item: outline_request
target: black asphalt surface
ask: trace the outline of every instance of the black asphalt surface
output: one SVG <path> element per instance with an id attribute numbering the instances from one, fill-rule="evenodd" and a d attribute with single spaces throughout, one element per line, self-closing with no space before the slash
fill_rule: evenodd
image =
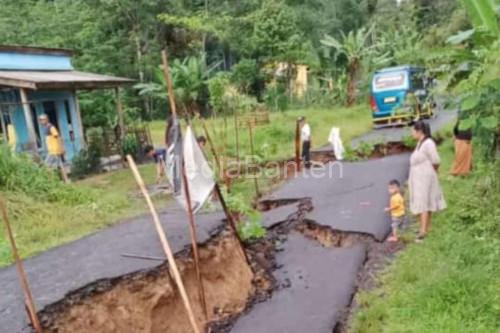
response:
<path id="1" fill-rule="evenodd" d="M 32 289 L 38 310 L 50 304 L 60 300 L 69 292 L 80 288 L 100 279 L 116 277 L 129 273 L 152 268 L 162 262 L 140 259 L 126 258 L 121 254 L 128 254 L 152 256 L 165 258 L 149 214 L 129 220 L 71 243 L 50 250 L 25 261 L 25 266 Z M 0 270 L 0 333 L 32 332 L 27 326 L 23 302 L 16 271 L 14 265 Z M 169 240 L 174 252 L 178 252 L 190 244 L 187 214 L 176 205 L 160 211 L 160 218 L 166 230 Z M 223 224 L 224 215 L 220 212 L 208 214 L 199 214 L 196 218 L 198 241 L 202 243 L 209 239 L 211 231 Z"/>
<path id="2" fill-rule="evenodd" d="M 299 234 L 291 234 L 284 245 L 284 250 L 277 255 L 277 262 L 281 267 L 275 274 L 282 288 L 274 293 L 271 299 L 257 305 L 247 314 L 240 317 L 231 331 L 233 333 L 329 333 L 341 319 L 342 312 L 349 304 L 355 289 L 356 276 L 365 259 L 366 253 L 366 245 L 359 244 L 349 248 L 325 248 Z"/>
<path id="3" fill-rule="evenodd" d="M 313 211 L 307 214 L 307 219 L 312 220 L 319 224 L 331 227 L 332 229 L 350 232 L 357 232 L 369 234 L 380 241 L 384 239 L 390 231 L 390 220 L 384 209 L 388 203 L 387 183 L 392 179 L 397 179 L 402 183 L 407 179 L 409 164 L 409 154 L 403 154 L 362 162 L 335 162 L 328 164 L 324 167 L 305 171 L 295 178 L 290 180 L 275 192 L 270 195 L 265 199 L 291 199 L 308 197 L 312 199 Z"/>
<path id="4" fill-rule="evenodd" d="M 387 127 L 374 130 L 366 134 L 354 139 L 352 142 L 352 147 L 357 147 L 360 143 L 365 142 L 373 143 L 376 142 L 395 142 L 400 141 L 406 136 L 410 135 L 410 127 L 406 126 L 401 127 Z M 453 121 L 456 117 L 456 111 L 443 110 L 438 112 L 435 118 L 427 120 L 431 127 L 431 131 L 435 132 L 439 130 L 444 126 L 449 123 Z"/>

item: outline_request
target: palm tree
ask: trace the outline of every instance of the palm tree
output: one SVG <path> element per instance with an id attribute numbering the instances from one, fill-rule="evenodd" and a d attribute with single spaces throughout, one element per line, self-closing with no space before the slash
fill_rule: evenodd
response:
<path id="1" fill-rule="evenodd" d="M 340 40 L 329 35 L 325 35 L 325 38 L 320 42 L 324 45 L 333 48 L 337 51 L 337 55 L 344 55 L 347 59 L 347 105 L 350 106 L 356 101 L 356 81 L 365 61 L 378 56 L 381 59 L 386 57 L 386 54 L 380 55 L 380 45 L 372 41 L 372 28 L 366 30 L 364 27 L 356 31 L 350 31 L 347 35 L 342 32 Z"/>

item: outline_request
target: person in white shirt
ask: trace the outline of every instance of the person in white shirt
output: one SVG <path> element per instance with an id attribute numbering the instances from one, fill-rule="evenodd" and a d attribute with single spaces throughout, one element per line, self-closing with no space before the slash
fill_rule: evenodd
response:
<path id="1" fill-rule="evenodd" d="M 310 158 L 311 136 L 311 130 L 309 125 L 306 121 L 305 117 L 300 117 L 299 119 L 300 131 L 300 135 L 302 146 L 302 159 L 306 168 L 310 168 Z"/>

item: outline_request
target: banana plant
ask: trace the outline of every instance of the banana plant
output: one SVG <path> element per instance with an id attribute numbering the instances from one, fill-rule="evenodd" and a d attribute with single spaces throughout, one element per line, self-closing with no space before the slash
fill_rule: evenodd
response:
<path id="1" fill-rule="evenodd" d="M 341 31 L 341 36 L 340 40 L 329 35 L 325 35 L 321 42 L 325 46 L 335 49 L 338 55 L 342 55 L 346 57 L 348 65 L 347 68 L 347 105 L 350 106 L 356 101 L 356 81 L 363 67 L 363 63 L 370 59 L 377 62 L 383 62 L 388 55 L 389 54 L 382 54 L 379 52 L 381 44 L 372 39 L 373 26 L 367 29 L 363 28 L 356 31 L 350 31 L 347 35 Z"/>
<path id="2" fill-rule="evenodd" d="M 214 72 L 219 66 L 220 62 L 207 66 L 204 55 L 196 57 L 192 56 L 181 59 L 174 59 L 170 65 L 170 69 L 173 83 L 176 102 L 183 111 L 192 114 L 198 112 L 198 104 L 201 96 L 206 92 L 208 79 L 212 76 Z M 139 90 L 139 95 L 148 95 L 156 98 L 167 99 L 166 90 L 166 84 L 164 78 L 163 72 L 159 67 L 155 72 L 155 76 L 156 82 L 136 84 L 135 88 Z"/>
<path id="3" fill-rule="evenodd" d="M 500 7 L 500 0 L 462 0 L 462 3 L 475 29 L 480 29 L 488 31 L 491 34 L 497 37 L 500 37 L 500 29 L 498 23 L 498 19 L 496 14 Z"/>

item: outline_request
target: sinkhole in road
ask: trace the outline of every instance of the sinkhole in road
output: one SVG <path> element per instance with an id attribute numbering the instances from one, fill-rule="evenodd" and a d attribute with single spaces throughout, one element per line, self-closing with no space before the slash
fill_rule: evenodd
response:
<path id="1" fill-rule="evenodd" d="M 274 276 L 276 270 L 280 269 L 276 257 L 291 233 L 297 233 L 326 248 L 350 247 L 360 242 L 375 242 L 370 235 L 337 231 L 305 219 L 306 212 L 312 208 L 310 198 L 295 200 L 284 200 L 266 203 L 262 209 L 272 209 L 297 201 L 297 212 L 285 221 L 269 229 L 265 238 L 257 241 L 247 242 L 245 248 L 250 260 L 250 267 L 241 254 L 238 243 L 232 233 L 224 229 L 200 247 L 200 263 L 208 309 L 207 327 L 211 333 L 225 333 L 230 332 L 237 319 L 242 315 L 252 310 L 254 305 L 267 300 L 282 287 Z M 179 292 L 169 274 L 168 266 L 164 263 L 154 269 L 137 272 L 111 279 L 96 281 L 67 295 L 64 299 L 45 308 L 40 313 L 45 332 L 54 333 L 188 333 L 192 332 Z M 195 269 L 190 250 L 186 249 L 176 255 L 176 260 L 199 323 L 205 322 L 198 294 Z"/>
<path id="2" fill-rule="evenodd" d="M 41 317 L 45 332 L 98 333 L 188 333 L 192 332 L 180 295 L 165 263 L 155 269 L 145 272 L 139 272 L 109 280 L 97 281 L 86 287 L 73 292 L 61 301 L 42 310 Z M 248 266 L 239 249 L 235 237 L 226 232 L 218 235 L 200 248 L 200 265 L 209 315 L 208 323 L 224 321 L 245 309 L 247 304 L 263 293 L 267 292 L 272 286 L 265 270 L 258 264 L 252 264 L 253 268 Z M 203 310 L 200 305 L 194 264 L 188 251 L 175 256 L 197 320 L 201 323 L 204 319 Z"/>

